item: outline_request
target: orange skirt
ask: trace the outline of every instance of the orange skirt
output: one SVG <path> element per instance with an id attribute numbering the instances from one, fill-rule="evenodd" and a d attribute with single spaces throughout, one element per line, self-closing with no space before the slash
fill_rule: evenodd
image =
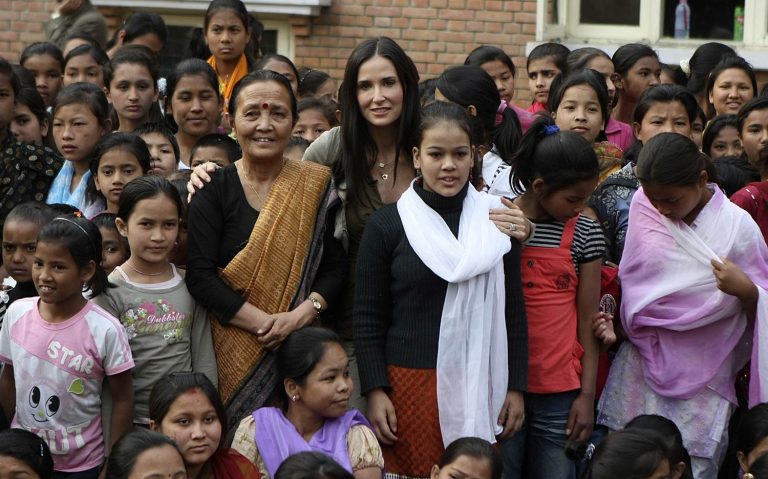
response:
<path id="1" fill-rule="evenodd" d="M 436 387 L 436 369 L 412 369 L 393 366 L 387 366 L 389 380 L 392 387 L 391 398 L 397 418 L 397 441 L 394 446 L 382 446 L 386 472 L 397 476 L 420 477 L 429 477 L 432 468 L 439 460 L 444 451 L 439 421 Z"/>

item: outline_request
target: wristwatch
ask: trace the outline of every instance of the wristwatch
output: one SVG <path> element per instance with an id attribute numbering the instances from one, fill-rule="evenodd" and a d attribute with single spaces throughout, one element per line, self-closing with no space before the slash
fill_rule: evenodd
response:
<path id="1" fill-rule="evenodd" d="M 319 300 L 315 297 L 310 295 L 308 298 L 311 302 L 313 306 L 316 311 L 317 316 L 319 316 L 322 311 L 322 305 Z"/>

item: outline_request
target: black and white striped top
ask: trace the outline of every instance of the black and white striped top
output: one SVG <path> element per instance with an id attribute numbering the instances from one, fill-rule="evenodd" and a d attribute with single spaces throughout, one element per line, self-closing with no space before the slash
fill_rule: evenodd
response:
<path id="1" fill-rule="evenodd" d="M 579 264 L 590 262 L 602 258 L 606 247 L 602 231 L 598 223 L 582 214 L 578 220 L 575 228 L 573 242 L 571 248 L 572 259 L 578 274 Z M 532 246 L 548 248 L 558 248 L 561 243 L 566 223 L 559 221 L 535 222 L 535 231 L 525 246 Z"/>

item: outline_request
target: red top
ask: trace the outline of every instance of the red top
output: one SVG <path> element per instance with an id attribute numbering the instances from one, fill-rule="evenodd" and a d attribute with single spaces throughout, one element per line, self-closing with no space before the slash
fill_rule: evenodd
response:
<path id="1" fill-rule="evenodd" d="M 730 198 L 732 202 L 748 212 L 755 221 L 759 227 L 767 244 L 768 242 L 768 182 L 752 182 L 740 190 L 733 194 Z"/>
<path id="2" fill-rule="evenodd" d="M 521 263 L 524 297 L 528 322 L 529 360 L 528 393 L 555 393 L 573 390 L 581 387 L 580 379 L 582 368 L 580 360 L 584 351 L 578 341 L 577 332 L 578 313 L 577 306 L 577 289 L 579 280 L 572 258 L 571 248 L 578 216 L 567 221 L 559 248 L 527 246 L 522 251 Z"/>

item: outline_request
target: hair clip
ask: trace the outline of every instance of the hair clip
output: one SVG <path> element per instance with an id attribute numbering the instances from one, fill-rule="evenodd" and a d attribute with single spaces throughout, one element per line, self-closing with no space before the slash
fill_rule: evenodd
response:
<path id="1" fill-rule="evenodd" d="M 506 109 L 507 109 L 508 105 L 506 101 L 502 99 L 496 113 L 494 126 L 499 126 L 503 121 L 503 114 Z"/>
<path id="2" fill-rule="evenodd" d="M 684 59 L 679 62 L 679 65 L 681 69 L 684 73 L 686 77 L 686 78 L 690 78 L 691 73 L 690 66 L 690 60 L 688 59 Z"/>
<path id="3" fill-rule="evenodd" d="M 547 125 L 545 126 L 544 126 L 542 131 L 545 136 L 548 136 L 556 134 L 560 132 L 560 128 L 556 125 Z"/>
<path id="4" fill-rule="evenodd" d="M 82 218 L 83 216 L 82 212 L 80 210 L 76 210 L 76 211 L 72 213 L 74 217 L 78 218 Z"/>

